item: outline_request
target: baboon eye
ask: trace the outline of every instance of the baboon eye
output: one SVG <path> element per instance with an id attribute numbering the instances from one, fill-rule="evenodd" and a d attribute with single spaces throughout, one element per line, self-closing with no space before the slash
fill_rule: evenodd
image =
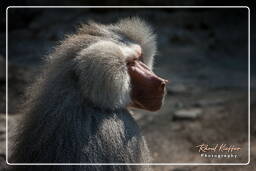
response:
<path id="1" fill-rule="evenodd" d="M 136 61 L 139 59 L 135 57 L 131 57 L 133 58 L 128 58 L 126 61 L 127 66 L 134 66 Z"/>
<path id="2" fill-rule="evenodd" d="M 131 60 L 133 61 L 127 61 L 127 66 L 134 66 L 135 64 L 135 60 Z"/>

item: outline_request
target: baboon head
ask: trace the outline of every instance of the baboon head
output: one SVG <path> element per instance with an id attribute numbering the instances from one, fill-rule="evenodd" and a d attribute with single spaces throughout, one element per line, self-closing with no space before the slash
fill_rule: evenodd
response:
<path id="1" fill-rule="evenodd" d="M 156 50 L 156 45 L 155 36 L 152 31 L 152 30 L 145 22 L 138 18 L 131 18 L 127 19 L 121 20 L 115 24 L 108 25 L 98 24 L 91 22 L 88 24 L 82 26 L 77 33 L 67 39 L 59 48 L 62 48 L 63 53 L 71 48 L 74 52 L 65 54 L 74 67 L 74 71 L 78 78 L 78 84 L 82 91 L 84 98 L 92 102 L 95 106 L 112 109 L 117 108 L 123 108 L 129 106 L 152 111 L 160 110 L 165 94 L 165 88 L 167 80 L 161 78 L 152 72 L 153 60 Z"/>

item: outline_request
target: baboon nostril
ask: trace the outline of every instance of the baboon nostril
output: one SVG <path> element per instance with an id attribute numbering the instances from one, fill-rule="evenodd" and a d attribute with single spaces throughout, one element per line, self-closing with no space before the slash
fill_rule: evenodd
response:
<path id="1" fill-rule="evenodd" d="M 160 87 L 161 89 L 165 88 L 166 84 L 166 82 L 164 80 L 162 83 L 161 81 Z"/>

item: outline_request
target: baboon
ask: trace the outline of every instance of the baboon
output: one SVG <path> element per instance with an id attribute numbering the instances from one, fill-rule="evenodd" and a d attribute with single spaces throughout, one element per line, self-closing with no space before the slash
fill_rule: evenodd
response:
<path id="1" fill-rule="evenodd" d="M 151 162 L 150 154 L 144 138 L 141 134 L 138 126 L 127 109 L 133 107 L 151 111 L 159 110 L 163 102 L 167 80 L 160 78 L 152 72 L 153 58 L 156 51 L 155 35 L 150 27 L 142 20 L 136 17 L 121 20 L 114 24 L 105 25 L 92 22 L 81 26 L 75 34 L 67 36 L 65 40 L 61 42 L 47 58 L 41 74 L 37 81 L 28 90 L 28 100 L 24 108 L 24 118 L 20 126 L 13 152 L 9 160 L 10 163 L 121 163 L 146 163 Z M 48 166 L 16 166 L 13 170 L 40 171 L 123 171 L 151 170 L 149 166 L 123 165 L 99 165 L 93 166 L 78 165 L 61 166 L 52 165 Z"/>

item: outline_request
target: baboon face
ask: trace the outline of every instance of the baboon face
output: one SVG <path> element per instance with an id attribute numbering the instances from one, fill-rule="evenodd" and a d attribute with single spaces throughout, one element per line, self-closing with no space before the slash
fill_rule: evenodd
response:
<path id="1" fill-rule="evenodd" d="M 84 97 L 92 102 L 96 106 L 103 108 L 115 109 L 116 108 L 123 108 L 130 106 L 147 110 L 154 111 L 160 109 L 164 98 L 167 80 L 161 78 L 152 72 L 153 59 L 156 51 L 156 45 L 155 36 L 149 26 L 144 22 L 136 17 L 131 19 L 124 19 L 115 24 L 109 25 L 101 25 L 93 23 L 83 26 L 77 36 L 73 38 L 71 46 L 78 46 L 78 48 L 87 42 L 87 47 L 80 49 L 80 51 L 75 59 L 77 73 Z M 96 40 L 91 42 L 90 40 Z"/>
<path id="2" fill-rule="evenodd" d="M 153 111 L 159 110 L 162 105 L 163 99 L 165 95 L 166 89 L 166 84 L 168 81 L 154 74 L 148 66 L 142 62 L 143 60 L 143 55 L 141 47 L 138 45 L 133 45 L 128 49 L 122 49 L 123 53 L 126 58 L 127 69 L 130 77 L 132 89 L 131 87 L 131 98 L 132 102 L 130 105 L 137 108 Z"/>

